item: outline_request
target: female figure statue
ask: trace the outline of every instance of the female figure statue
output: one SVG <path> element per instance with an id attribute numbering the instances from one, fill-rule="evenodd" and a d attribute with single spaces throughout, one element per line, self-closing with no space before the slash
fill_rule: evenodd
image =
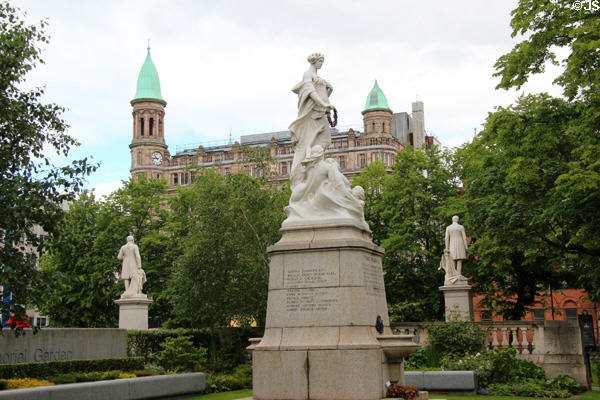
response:
<path id="1" fill-rule="evenodd" d="M 330 127 L 326 117 L 327 110 L 335 108 L 328 99 L 333 89 L 329 83 L 317 75 L 317 70 L 322 67 L 324 60 L 323 54 L 315 53 L 306 58 L 311 65 L 303 75 L 302 81 L 293 87 L 292 91 L 298 95 L 298 117 L 289 127 L 294 148 L 294 156 L 291 169 L 291 185 L 295 187 L 297 171 L 302 162 L 311 158 L 311 149 L 319 144 L 323 149 L 327 149 L 331 142 Z"/>
<path id="2" fill-rule="evenodd" d="M 316 220 L 320 221 L 333 220 L 352 220 L 363 228 L 368 229 L 363 213 L 364 199 L 364 190 L 359 185 L 352 189 L 348 180 L 339 170 L 337 162 L 331 158 L 324 159 L 324 150 L 319 144 L 311 148 L 311 157 L 302 162 L 303 166 L 299 171 L 300 178 L 292 192 L 289 204 L 285 209 L 288 216 L 288 221 L 299 221 Z"/>

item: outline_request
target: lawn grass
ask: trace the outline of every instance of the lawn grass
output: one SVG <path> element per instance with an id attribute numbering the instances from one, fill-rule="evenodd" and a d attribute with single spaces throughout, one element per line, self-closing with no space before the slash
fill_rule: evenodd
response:
<path id="1" fill-rule="evenodd" d="M 246 390 L 241 390 L 225 392 L 215 393 L 198 396 L 194 397 L 187 398 L 184 400 L 232 400 L 241 399 L 245 398 L 252 397 L 252 389 L 244 389 Z"/>
<path id="2" fill-rule="evenodd" d="M 464 395 L 442 394 L 430 394 L 429 397 L 431 399 L 438 399 L 461 400 L 527 400 L 539 400 L 543 398 L 527 397 L 506 396 L 472 395 Z M 600 392 L 594 391 L 587 391 L 580 396 L 578 400 L 600 400 Z M 555 400 L 560 400 L 558 399 L 552 399 Z"/>
<path id="3" fill-rule="evenodd" d="M 463 395 L 445 394 L 430 394 L 429 398 L 432 399 L 467 400 L 539 400 L 542 398 L 526 397 L 502 396 Z M 252 396 L 252 389 L 247 389 L 243 390 L 217 393 L 199 396 L 187 399 L 185 400 L 233 400 L 245 398 Z M 586 391 L 578 400 L 600 400 L 600 392 L 594 391 Z M 556 400 L 560 399 L 552 399 Z"/>

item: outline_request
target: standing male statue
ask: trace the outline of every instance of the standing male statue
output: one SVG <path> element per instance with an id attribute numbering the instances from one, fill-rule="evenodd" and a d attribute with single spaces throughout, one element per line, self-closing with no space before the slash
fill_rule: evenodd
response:
<path id="1" fill-rule="evenodd" d="M 461 277 L 462 261 L 467 258 L 468 245 L 464 227 L 458 223 L 459 217 L 454 215 L 452 218 L 453 223 L 446 228 L 445 239 L 445 252 L 443 260 L 449 258 L 447 268 L 453 269 L 456 276 Z"/>
<path id="2" fill-rule="evenodd" d="M 130 288 L 130 280 L 135 279 L 139 273 L 138 270 L 141 270 L 141 259 L 138 246 L 134 242 L 133 236 L 127 236 L 127 243 L 121 247 L 117 256 L 118 259 L 123 261 L 120 279 L 124 280 L 125 290 L 124 295 L 129 295 L 131 291 Z M 141 293 L 141 287 L 138 282 L 136 289 L 136 292 Z"/>

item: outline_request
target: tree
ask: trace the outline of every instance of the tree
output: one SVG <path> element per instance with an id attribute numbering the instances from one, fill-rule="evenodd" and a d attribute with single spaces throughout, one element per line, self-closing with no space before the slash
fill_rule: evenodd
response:
<path id="1" fill-rule="evenodd" d="M 477 291 L 487 295 L 481 303 L 502 314 L 505 319 L 521 319 L 537 295 L 546 291 L 549 286 L 555 289 L 562 288 L 565 282 L 572 282 L 572 261 L 567 254 L 553 244 L 570 224 L 564 210 L 563 195 L 556 185 L 557 178 L 568 172 L 572 150 L 579 145 L 564 133 L 577 117 L 577 107 L 567 101 L 544 95 L 531 96 L 519 98 L 516 105 L 500 109 L 490 114 L 483 130 L 471 144 L 467 145 L 457 153 L 463 169 L 461 175 L 467 190 L 463 199 L 466 208 L 465 223 L 473 239 L 470 252 L 476 259 L 469 272 Z"/>
<path id="2" fill-rule="evenodd" d="M 34 247 L 39 255 L 43 250 L 43 242 L 33 234 L 33 226 L 38 225 L 48 232 L 52 232 L 61 213 L 61 206 L 63 202 L 72 200 L 81 189 L 85 177 L 96 168 L 84 159 L 75 161 L 70 165 L 59 167 L 53 166 L 47 152 L 53 150 L 58 154 L 66 156 L 71 148 L 79 143 L 66 134 L 67 125 L 61 116 L 64 109 L 54 104 L 41 104 L 42 88 L 26 91 L 21 89 L 27 73 L 41 61 L 39 45 L 49 43 L 44 31 L 45 23 L 41 22 L 37 25 L 27 25 L 23 22 L 21 12 L 6 3 L 0 3 L 0 174 L 0 231 L 3 237 L 3 243 L 0 247 L 0 284 L 3 288 L 2 314 L 16 313 L 18 319 L 24 318 L 25 306 L 40 298 L 31 286 L 38 278 L 36 267 L 36 254 L 26 250 L 25 242 Z"/>
<path id="3" fill-rule="evenodd" d="M 578 3 L 584 7 L 577 9 L 571 0 L 520 0 L 517 8 L 512 11 L 511 25 L 513 29 L 512 36 L 523 35 L 524 39 L 514 47 L 512 51 L 500 57 L 495 66 L 497 72 L 493 75 L 502 78 L 497 87 L 507 89 L 513 87 L 519 88 L 526 83 L 531 75 L 545 72 L 546 62 L 564 66 L 564 70 L 554 82 L 563 87 L 565 96 L 570 100 L 577 99 L 597 100 L 600 90 L 600 52 L 598 52 L 600 36 L 600 19 L 598 7 L 585 1 Z M 568 54 L 566 58 L 558 59 L 556 49 L 564 49 Z"/>
<path id="4" fill-rule="evenodd" d="M 493 194 L 488 190 L 484 196 L 490 199 L 496 194 L 506 201 L 493 203 L 499 208 L 486 210 L 505 216 L 519 214 L 506 210 L 506 206 L 521 206 L 524 214 L 531 214 L 530 204 L 526 200 L 532 198 L 539 208 L 535 218 L 524 216 L 521 223 L 514 222 L 513 227 L 521 232 L 521 238 L 540 243 L 536 251 L 530 246 L 520 246 L 521 258 L 510 261 L 514 266 L 531 264 L 534 271 L 526 271 L 522 266 L 518 271 L 532 275 L 522 281 L 522 297 L 507 315 L 517 318 L 523 313 L 534 292 L 546 283 L 558 279 L 569 267 L 579 275 L 579 286 L 585 288 L 594 300 L 600 301 L 600 216 L 597 212 L 600 206 L 600 27 L 600 16 L 593 2 L 581 2 L 582 8 L 577 10 L 574 3 L 568 1 L 522 0 L 512 14 L 513 36 L 523 35 L 523 40 L 497 61 L 495 75 L 501 78 L 498 88 L 519 88 L 534 74 L 543 73 L 547 62 L 563 66 L 562 72 L 554 82 L 562 87 L 566 100 L 551 99 L 547 96 L 529 96 L 519 100 L 516 106 L 508 109 L 501 109 L 490 115 L 484 131 L 468 152 L 482 164 L 476 167 L 476 161 L 468 167 L 491 179 L 491 171 L 502 173 L 492 186 L 498 189 L 511 189 Z M 486 237 L 498 244 L 504 242 L 500 236 L 509 232 L 490 224 Z M 480 182 L 473 173 L 471 182 L 467 186 L 473 203 Z M 555 266 L 552 274 L 545 275 L 541 272 L 551 267 L 535 268 L 545 261 Z M 486 153 L 483 159 L 473 153 L 478 148 Z M 555 49 L 561 49 L 567 56 L 560 60 Z M 500 307 L 511 306 L 491 300 Z M 494 283 L 503 288 L 504 280 Z M 498 170 L 501 163 L 508 169 Z M 504 139 L 515 140 L 515 146 Z M 478 226 L 481 235 L 485 226 Z M 538 140 L 528 140 L 527 134 Z M 522 179 L 527 184 L 519 184 L 518 179 Z M 512 138 L 508 132 L 509 128 L 513 130 Z"/>
<path id="5" fill-rule="evenodd" d="M 53 326 L 78 327 L 114 327 L 117 323 L 118 309 L 114 302 L 124 290 L 123 285 L 117 279 L 122 265 L 116 256 L 127 235 L 133 234 L 140 247 L 142 266 L 149 279 L 143 291 L 153 297 L 154 301 L 149 311 L 151 319 L 164 319 L 170 311 L 169 304 L 163 295 L 164 287 L 170 272 L 170 263 L 167 249 L 170 242 L 161 232 L 166 222 L 166 212 L 161 206 L 166 189 L 164 181 L 155 179 L 128 182 L 104 201 L 97 201 L 92 194 L 86 193 L 72 203 L 48 241 L 48 252 L 42 257 L 41 270 L 44 280 L 37 285 L 37 291 L 42 295 L 36 306 L 49 317 Z"/>
<path id="6" fill-rule="evenodd" d="M 365 194 L 364 216 L 372 232 L 372 241 L 379 246 L 387 233 L 385 222 L 381 214 L 383 210 L 380 204 L 381 200 L 381 193 L 388 175 L 387 166 L 379 160 L 375 160 L 364 168 L 359 175 L 352 180 L 352 186 L 359 186 L 363 187 Z"/>
<path id="7" fill-rule="evenodd" d="M 397 153 L 391 175 L 382 180 L 383 186 L 379 198 L 375 203 L 376 211 L 368 211 L 368 215 L 377 214 L 383 227 L 381 244 L 386 250 L 383 260 L 385 274 L 386 292 L 392 321 L 412 321 L 435 320 L 443 315 L 443 299 L 438 287 L 443 280 L 444 273 L 438 270 L 444 247 L 444 222 L 449 221 L 451 216 L 459 211 L 454 201 L 459 192 L 458 185 L 449 163 L 450 152 L 441 152 L 438 148 L 426 149 L 408 147 Z"/>
<path id="8" fill-rule="evenodd" d="M 172 323 L 178 326 L 217 328 L 227 326 L 234 320 L 243 326 L 255 321 L 260 325 L 264 325 L 268 283 L 269 259 L 266 248 L 277 241 L 280 236 L 279 229 L 284 218 L 283 208 L 287 201 L 287 194 L 269 186 L 263 181 L 240 174 L 222 176 L 212 169 L 200 171 L 195 177 L 193 187 L 181 188 L 170 204 L 173 213 L 172 240 L 179 244 L 181 256 L 176 260 L 175 274 L 170 283 L 174 317 Z"/>

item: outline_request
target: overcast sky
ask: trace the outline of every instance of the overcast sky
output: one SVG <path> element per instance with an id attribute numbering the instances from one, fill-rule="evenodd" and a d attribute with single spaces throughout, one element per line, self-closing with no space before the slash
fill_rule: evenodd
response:
<path id="1" fill-rule="evenodd" d="M 548 76 L 536 78 L 519 92 L 493 89 L 499 80 L 491 76 L 496 59 L 511 49 L 518 39 L 511 39 L 510 12 L 517 5 L 514 0 L 428 1 L 353 1 L 349 0 L 293 1 L 203 1 L 128 1 L 12 0 L 12 4 L 26 11 L 29 23 L 48 18 L 51 41 L 42 55 L 45 62 L 29 75 L 27 86 L 46 85 L 46 100 L 67 107 L 65 118 L 70 125 L 69 133 L 82 143 L 71 155 L 75 157 L 90 156 L 102 165 L 89 179 L 88 187 L 105 194 L 129 177 L 132 126 L 130 101 L 134 96 L 138 73 L 145 58 L 148 39 L 161 82 L 162 96 L 166 100 L 165 139 L 173 155 L 178 145 L 227 141 L 230 130 L 235 141 L 240 135 L 284 130 L 296 116 L 296 97 L 290 90 L 308 67 L 306 57 L 315 50 L 325 54 L 325 63 L 319 74 L 335 86 L 331 101 L 338 109 L 340 127 L 360 125 L 367 95 L 377 78 L 393 112 L 410 111 L 412 101 L 418 98 L 425 103 L 425 129 L 449 148 L 470 141 L 494 106 L 511 104 L 520 93 L 545 91 L 558 95 Z"/>

